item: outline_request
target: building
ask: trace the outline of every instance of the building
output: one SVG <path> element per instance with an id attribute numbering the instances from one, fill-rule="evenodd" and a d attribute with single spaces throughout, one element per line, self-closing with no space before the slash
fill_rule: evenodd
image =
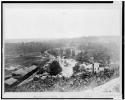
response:
<path id="1" fill-rule="evenodd" d="M 90 64 L 86 65 L 85 69 L 87 70 L 85 71 L 92 72 L 93 72 L 93 64 Z"/>
<path id="2" fill-rule="evenodd" d="M 18 74 L 22 76 L 26 75 L 27 73 L 28 72 L 24 69 L 20 69 L 12 73 L 14 74 Z"/>
<path id="3" fill-rule="evenodd" d="M 21 81 L 26 79 L 35 73 L 38 69 L 38 67 L 34 65 L 30 67 L 27 67 L 25 70 L 26 74 L 21 78 Z"/>
<path id="4" fill-rule="evenodd" d="M 12 78 L 10 78 L 6 80 L 5 81 L 5 87 L 8 87 L 15 86 L 18 81 L 17 80 L 17 79 L 10 77 Z"/>
<path id="5" fill-rule="evenodd" d="M 22 78 L 23 77 L 27 74 L 27 71 L 23 68 L 21 69 L 20 69 L 12 73 L 12 77 L 18 79 Z"/>
<path id="6" fill-rule="evenodd" d="M 38 67 L 34 65 L 32 66 L 27 68 L 26 71 L 28 73 L 36 69 Z"/>
<path id="7" fill-rule="evenodd" d="M 80 65 L 80 70 L 85 70 L 89 72 L 96 73 L 100 72 L 99 71 L 99 63 L 84 63 Z"/>
<path id="8" fill-rule="evenodd" d="M 86 63 L 85 65 L 84 63 L 80 65 L 79 69 L 80 71 L 84 71 L 86 67 Z"/>
<path id="9" fill-rule="evenodd" d="M 99 63 L 94 63 L 94 72 L 97 73 L 99 72 Z"/>
<path id="10" fill-rule="evenodd" d="M 22 68 L 12 73 L 12 77 L 4 82 L 6 83 L 4 84 L 8 84 L 6 86 L 15 86 L 22 82 L 23 81 L 28 78 L 35 73 L 38 69 L 38 67 L 34 65 L 30 67 L 28 67 Z M 9 83 L 10 83 L 10 84 L 9 85 Z M 14 84 L 15 85 L 13 85 L 13 84 Z"/>
<path id="11" fill-rule="evenodd" d="M 16 79 L 18 79 L 19 82 L 17 83 L 20 83 L 31 76 L 32 75 L 38 70 L 38 67 L 34 65 L 30 67 L 28 67 L 22 68 L 14 72 L 13 71 L 12 77 Z"/>
<path id="12" fill-rule="evenodd" d="M 9 77 L 10 79 L 12 75 L 10 74 L 6 75 L 5 76 L 5 80 L 9 79 Z"/>

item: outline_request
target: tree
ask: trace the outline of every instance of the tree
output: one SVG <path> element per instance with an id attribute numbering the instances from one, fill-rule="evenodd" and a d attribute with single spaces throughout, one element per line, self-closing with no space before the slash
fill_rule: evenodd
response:
<path id="1" fill-rule="evenodd" d="M 49 74 L 52 75 L 56 76 L 57 75 L 61 72 L 62 72 L 62 69 L 58 61 L 53 61 L 50 65 L 49 70 Z"/>
<path id="2" fill-rule="evenodd" d="M 83 50 L 85 45 L 84 44 L 80 44 L 78 48 L 82 51 Z"/>
<path id="3" fill-rule="evenodd" d="M 61 58 L 63 54 L 63 49 L 61 47 L 60 52 Z"/>
<path id="4" fill-rule="evenodd" d="M 110 58 L 110 53 L 108 49 L 104 47 L 103 46 L 103 50 L 99 50 L 99 49 L 98 47 L 95 51 L 91 52 L 93 53 L 94 61 L 97 62 L 98 62 L 104 65 L 109 64 L 110 64 L 110 60 L 111 56 Z M 98 49 L 98 50 L 97 51 L 97 49 Z"/>
<path id="5" fill-rule="evenodd" d="M 72 50 L 72 56 L 74 59 L 75 55 L 75 50 Z"/>
<path id="6" fill-rule="evenodd" d="M 79 55 L 76 56 L 76 61 L 78 61 L 82 63 L 84 62 L 88 62 L 90 58 L 89 57 L 88 52 L 83 52 L 85 53 L 81 52 L 77 54 Z"/>
<path id="7" fill-rule="evenodd" d="M 54 49 L 52 49 L 47 52 L 51 54 L 54 56 L 58 56 L 58 50 Z"/>
<path id="8" fill-rule="evenodd" d="M 107 64 L 110 64 L 110 56 L 108 56 L 107 59 Z"/>
<path id="9" fill-rule="evenodd" d="M 28 54 L 26 53 L 31 54 L 35 52 L 38 52 L 42 54 L 47 50 L 57 48 L 62 48 L 64 45 L 64 43 L 60 41 L 56 42 L 57 41 L 52 42 L 54 41 L 44 42 L 45 41 L 41 42 L 26 42 L 12 43 L 5 43 L 5 54 L 8 55 L 14 56 L 15 55 L 25 55 Z"/>
<path id="10" fill-rule="evenodd" d="M 46 70 L 42 67 L 41 69 L 40 67 L 37 73 L 38 74 L 43 74 L 45 71 Z"/>
<path id="11" fill-rule="evenodd" d="M 41 50 L 40 51 L 42 55 L 44 53 L 46 49 L 45 48 L 41 48 Z"/>
<path id="12" fill-rule="evenodd" d="M 80 64 L 78 62 L 73 68 L 73 70 L 74 74 L 78 72 L 79 72 Z"/>
<path id="13" fill-rule="evenodd" d="M 69 56 L 70 58 L 71 52 L 71 51 L 68 47 L 65 51 L 65 52 L 68 58 Z"/>

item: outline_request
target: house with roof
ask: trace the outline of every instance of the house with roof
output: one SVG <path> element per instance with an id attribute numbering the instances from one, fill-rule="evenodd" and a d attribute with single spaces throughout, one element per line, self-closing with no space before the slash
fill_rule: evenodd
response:
<path id="1" fill-rule="evenodd" d="M 22 78 L 23 77 L 27 74 L 27 71 L 22 68 L 23 69 L 20 69 L 12 73 L 12 77 L 18 79 Z"/>
<path id="2" fill-rule="evenodd" d="M 27 67 L 26 67 L 25 71 L 26 73 L 22 75 L 24 75 L 21 79 L 21 80 L 25 80 L 26 79 L 35 73 L 38 69 L 38 67 L 34 65 L 33 66 Z"/>
<path id="3" fill-rule="evenodd" d="M 18 82 L 18 80 L 12 77 L 6 80 L 5 81 L 5 86 L 8 87 L 15 86 Z"/>
<path id="4" fill-rule="evenodd" d="M 22 68 L 12 73 L 12 77 L 16 79 L 23 80 L 27 78 L 33 74 L 38 70 L 38 67 L 34 65 L 33 66 Z"/>
<path id="5" fill-rule="evenodd" d="M 95 62 L 83 62 L 85 63 L 78 65 L 80 66 L 79 69 L 81 71 L 85 70 L 89 72 L 96 73 L 100 72 L 99 71 L 99 63 Z"/>
<path id="6" fill-rule="evenodd" d="M 35 73 L 38 69 L 38 67 L 34 65 L 30 67 L 28 67 L 22 68 L 18 70 L 13 72 L 12 75 L 12 77 L 6 80 L 5 81 L 5 87 L 11 87 L 12 85 L 12 87 L 15 86 L 16 86 L 23 81 L 28 78 Z"/>
<path id="7" fill-rule="evenodd" d="M 34 65 L 29 67 L 26 69 L 26 72 L 28 73 L 36 69 L 38 67 Z"/>

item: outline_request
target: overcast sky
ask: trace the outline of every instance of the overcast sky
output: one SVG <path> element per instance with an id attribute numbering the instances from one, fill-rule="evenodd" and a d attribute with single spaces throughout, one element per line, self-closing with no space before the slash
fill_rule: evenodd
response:
<path id="1" fill-rule="evenodd" d="M 120 35 L 121 29 L 121 4 L 119 3 L 114 6 L 110 6 L 114 4 L 102 4 L 99 8 L 97 4 L 95 4 L 91 9 L 91 5 L 87 6 L 84 4 L 77 5 L 73 4 L 74 5 L 68 5 L 64 7 L 64 5 L 54 4 L 48 4 L 50 5 L 44 4 L 5 4 L 4 7 L 4 18 L 3 22 L 4 22 L 3 28 L 3 32 L 5 37 L 5 39 L 28 39 L 47 38 L 68 38 L 84 36 L 111 35 Z"/>

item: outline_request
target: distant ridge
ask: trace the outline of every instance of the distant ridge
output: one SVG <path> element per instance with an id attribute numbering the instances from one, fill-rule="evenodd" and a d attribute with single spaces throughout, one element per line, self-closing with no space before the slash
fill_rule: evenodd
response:
<path id="1" fill-rule="evenodd" d="M 79 41 L 84 40 L 82 39 L 87 40 L 89 41 L 90 39 L 90 42 L 98 41 L 99 42 L 118 42 L 120 40 L 120 36 L 83 36 L 81 37 L 67 38 L 57 38 L 53 39 L 55 38 L 49 39 L 6 39 L 4 40 L 6 44 L 7 43 L 14 43 L 29 42 L 44 42 L 53 41 L 57 41 L 58 39 L 58 41 L 62 40 L 63 42 L 63 40 L 68 41 L 73 41 L 73 40 L 77 41 L 75 40 Z"/>

